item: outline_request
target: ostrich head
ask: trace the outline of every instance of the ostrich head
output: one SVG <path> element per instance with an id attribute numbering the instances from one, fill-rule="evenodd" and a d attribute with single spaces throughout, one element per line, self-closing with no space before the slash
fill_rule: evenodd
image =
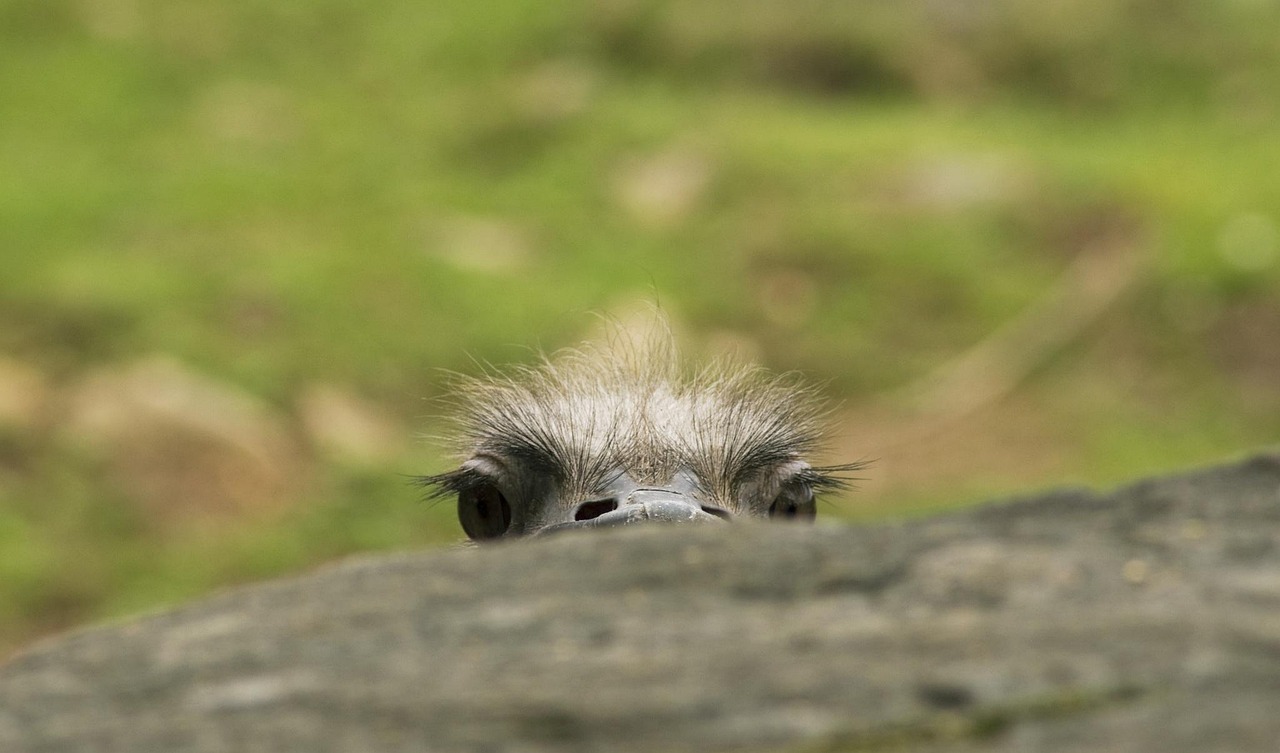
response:
<path id="1" fill-rule="evenodd" d="M 769 375 L 758 368 L 719 363 L 697 370 L 684 369 L 666 338 L 639 344 L 623 339 L 558 354 L 534 366 L 459 379 L 454 392 L 456 429 L 451 439 L 462 462 L 455 470 L 419 479 L 437 497 L 456 495 L 460 522 L 471 540 L 484 540 L 646 521 L 713 522 L 745 517 L 811 520 L 816 514 L 815 494 L 842 487 L 859 464 L 815 467 L 808 457 L 822 445 L 826 411 L 814 392 L 794 377 Z"/>

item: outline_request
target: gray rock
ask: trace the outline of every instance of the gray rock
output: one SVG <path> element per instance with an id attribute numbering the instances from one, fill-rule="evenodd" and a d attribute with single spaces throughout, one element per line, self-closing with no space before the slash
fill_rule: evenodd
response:
<path id="1" fill-rule="evenodd" d="M 74 634 L 33 648 L 0 669 L 0 750 L 13 753 L 68 751 L 697 751 L 742 750 L 1259 751 L 1280 751 L 1280 456 L 1268 455 L 1235 465 L 1140 483 L 1110 494 L 1063 490 L 923 521 L 866 527 L 750 525 L 600 531 L 481 548 L 365 559 L 287 580 L 236 590 L 166 614 Z"/>

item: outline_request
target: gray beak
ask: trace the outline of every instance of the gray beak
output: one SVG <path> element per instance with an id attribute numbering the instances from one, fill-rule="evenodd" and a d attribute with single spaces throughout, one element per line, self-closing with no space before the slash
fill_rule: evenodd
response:
<path id="1" fill-rule="evenodd" d="M 549 526 L 538 533 L 549 533 L 567 530 L 614 527 L 649 522 L 672 523 L 701 523 L 722 521 L 723 518 L 705 512 L 697 502 L 678 492 L 663 489 L 641 488 L 633 491 L 613 509 L 589 518 Z"/>

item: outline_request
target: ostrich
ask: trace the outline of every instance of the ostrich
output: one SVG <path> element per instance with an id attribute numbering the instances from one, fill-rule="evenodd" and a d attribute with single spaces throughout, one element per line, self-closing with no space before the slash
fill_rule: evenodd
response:
<path id="1" fill-rule="evenodd" d="M 791 375 L 770 375 L 758 368 L 720 362 L 692 372 L 681 365 L 668 337 L 639 342 L 616 336 L 609 343 L 564 351 L 536 365 L 459 379 L 455 387 L 456 429 L 451 441 L 463 462 L 454 470 L 418 479 L 436 499 L 456 495 L 459 521 L 468 537 L 479 541 L 642 522 L 711 522 L 743 517 L 812 520 L 816 514 L 815 493 L 842 488 L 861 463 L 816 467 L 807 458 L 823 444 L 826 409 L 813 391 Z"/>

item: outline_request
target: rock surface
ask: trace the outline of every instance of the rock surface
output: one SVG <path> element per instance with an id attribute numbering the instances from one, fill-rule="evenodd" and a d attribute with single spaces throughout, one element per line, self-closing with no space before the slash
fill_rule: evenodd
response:
<path id="1" fill-rule="evenodd" d="M 169 613 L 71 635 L 33 648 L 0 669 L 0 750 L 14 753 L 66 751 L 514 751 L 925 750 L 1191 752 L 1280 750 L 1280 456 L 1271 454 L 1239 464 L 1139 483 L 1109 494 L 1064 490 L 921 521 L 867 527 L 759 525 L 595 532 L 482 548 L 365 559 L 289 580 L 236 590 Z"/>

